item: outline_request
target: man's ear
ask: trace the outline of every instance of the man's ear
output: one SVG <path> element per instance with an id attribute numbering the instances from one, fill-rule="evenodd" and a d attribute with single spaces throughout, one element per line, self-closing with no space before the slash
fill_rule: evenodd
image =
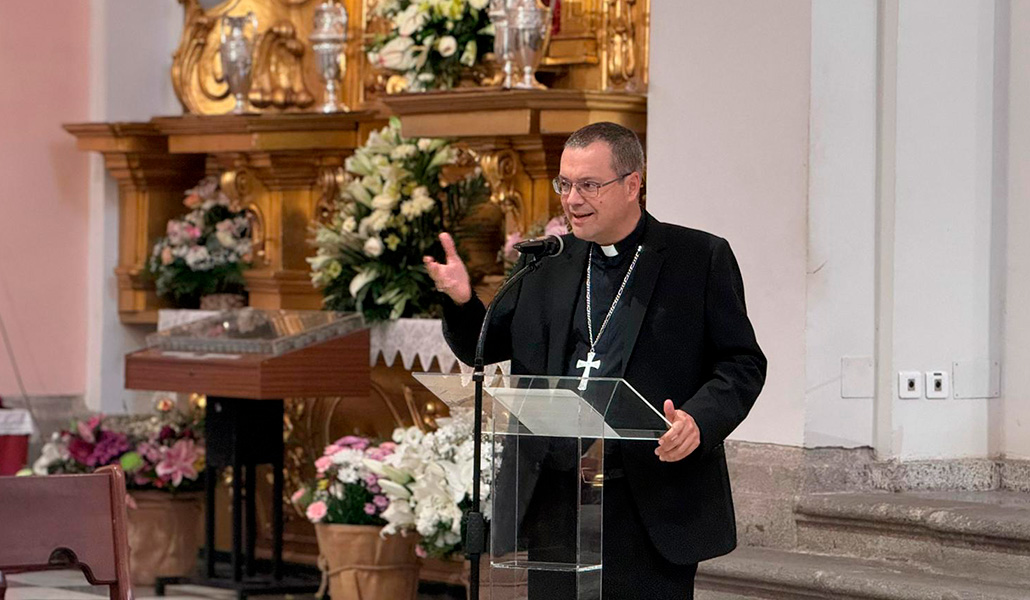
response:
<path id="1" fill-rule="evenodd" d="M 639 203 L 643 191 L 641 173 L 635 171 L 626 177 L 626 184 L 629 188 L 629 195 L 634 198 L 634 202 Z"/>

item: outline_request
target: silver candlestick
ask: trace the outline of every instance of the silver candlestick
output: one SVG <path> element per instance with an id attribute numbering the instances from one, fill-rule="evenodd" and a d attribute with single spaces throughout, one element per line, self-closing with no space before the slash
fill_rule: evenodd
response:
<path id="1" fill-rule="evenodd" d="M 325 99 L 320 109 L 322 113 L 345 112 L 350 109 L 338 101 L 338 82 L 342 79 L 343 69 L 341 62 L 341 56 L 347 37 L 348 14 L 344 6 L 327 0 L 316 9 L 313 29 L 309 37 L 316 60 L 317 67 L 320 77 L 326 82 Z"/>
<path id="2" fill-rule="evenodd" d="M 246 100 L 251 84 L 253 49 L 254 39 L 257 35 L 258 21 L 253 12 L 249 12 L 245 15 L 236 17 L 224 15 L 221 20 L 220 39 L 221 37 L 220 54 L 223 76 L 236 101 L 233 113 L 243 115 L 246 111 Z M 248 23 L 252 26 L 250 36 L 246 35 L 246 27 Z"/>

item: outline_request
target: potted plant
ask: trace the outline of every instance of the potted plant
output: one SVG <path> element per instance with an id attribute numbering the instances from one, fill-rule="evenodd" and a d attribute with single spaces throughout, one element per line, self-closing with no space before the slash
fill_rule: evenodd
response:
<path id="1" fill-rule="evenodd" d="M 374 446 L 364 437 L 346 436 L 329 445 L 315 462 L 317 475 L 315 481 L 296 491 L 292 497 L 293 503 L 315 526 L 320 556 L 319 563 L 323 573 L 322 596 L 327 586 L 332 598 L 369 598 L 414 599 L 417 595 L 419 566 L 415 552 L 416 535 L 386 535 L 383 528 L 390 502 L 380 485 L 381 478 L 370 469 L 366 461 L 377 464 L 393 453 L 396 444 L 389 442 Z"/>
<path id="2" fill-rule="evenodd" d="M 184 204 L 190 210 L 185 216 L 168 220 L 165 236 L 157 240 L 147 265 L 148 274 L 154 280 L 157 296 L 171 299 L 177 307 L 219 310 L 245 306 L 246 282 L 242 274 L 251 261 L 250 221 L 245 211 L 236 206 L 219 188 L 218 177 L 212 176 L 204 179 L 195 187 L 187 191 Z"/>
<path id="3" fill-rule="evenodd" d="M 179 576 L 188 574 L 195 566 L 200 543 L 200 531 L 205 448 L 203 439 L 203 405 L 195 400 L 187 410 L 178 410 L 170 397 L 157 401 L 157 413 L 152 415 L 111 416 L 97 415 L 74 421 L 68 430 L 57 432 L 45 446 L 33 469 L 36 474 L 69 473 L 88 473 L 104 465 L 119 464 L 125 472 L 129 498 L 128 533 L 133 584 L 152 585 L 158 576 Z"/>

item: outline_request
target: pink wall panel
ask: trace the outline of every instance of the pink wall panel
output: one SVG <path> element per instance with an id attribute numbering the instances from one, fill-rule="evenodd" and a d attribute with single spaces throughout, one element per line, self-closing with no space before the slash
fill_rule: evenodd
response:
<path id="1" fill-rule="evenodd" d="M 60 128 L 62 123 L 89 120 L 89 1 L 35 0 L 28 2 L 0 2 L 0 308 L 28 394 L 83 394 L 85 385 L 88 156 L 75 149 L 75 139 Z M 0 395 L 19 395 L 6 349 L 0 344 Z"/>

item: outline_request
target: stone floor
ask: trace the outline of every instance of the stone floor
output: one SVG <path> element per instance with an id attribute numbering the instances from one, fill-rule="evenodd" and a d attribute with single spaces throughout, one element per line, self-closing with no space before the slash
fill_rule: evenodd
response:
<path id="1" fill-rule="evenodd" d="M 108 598 L 108 588 L 104 586 L 89 586 L 80 571 L 51 571 L 49 572 L 28 573 L 7 576 L 8 588 L 5 600 L 95 600 L 99 598 Z M 176 586 L 167 588 L 164 600 L 234 600 L 236 594 L 232 591 L 192 586 Z M 417 600 L 464 600 L 464 590 L 441 585 L 423 584 Z M 255 597 L 264 600 L 315 600 L 315 595 L 274 595 Z M 142 587 L 133 589 L 136 600 L 157 600 L 153 588 Z"/>

